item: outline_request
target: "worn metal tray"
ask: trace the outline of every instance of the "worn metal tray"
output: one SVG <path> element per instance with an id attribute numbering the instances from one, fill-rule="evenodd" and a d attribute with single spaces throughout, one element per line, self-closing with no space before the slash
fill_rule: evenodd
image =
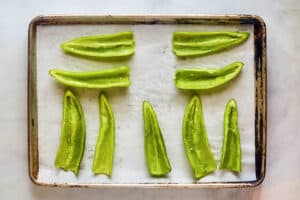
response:
<path id="1" fill-rule="evenodd" d="M 30 179 L 36 184 L 46 186 L 89 187 L 162 187 L 190 188 L 217 187 L 247 187 L 256 186 L 262 182 L 265 176 L 266 160 L 266 127 L 267 123 L 266 116 L 267 101 L 266 84 L 267 80 L 266 67 L 266 30 L 264 22 L 260 17 L 249 15 L 198 15 L 180 16 L 176 15 L 170 16 L 161 15 L 133 16 L 39 16 L 33 19 L 29 25 L 28 40 L 28 158 Z M 57 105 L 51 99 L 52 86 L 47 88 L 47 84 L 42 83 L 45 78 L 41 75 L 43 64 L 40 60 L 48 58 L 37 50 L 44 48 L 40 37 L 50 35 L 59 35 L 52 27 L 63 27 L 67 33 L 70 26 L 69 33 L 76 35 L 76 28 L 83 34 L 90 34 L 99 33 L 103 30 L 108 32 L 118 30 L 118 25 L 131 28 L 138 27 L 137 36 L 151 38 L 151 28 L 155 27 L 152 34 L 156 32 L 163 35 L 164 31 L 168 33 L 181 27 L 191 30 L 220 30 L 232 27 L 238 30 L 240 26 L 250 27 L 252 36 L 249 42 L 250 50 L 244 54 L 239 54 L 243 47 L 232 52 L 210 56 L 207 60 L 212 62 L 216 59 L 227 61 L 230 54 L 241 55 L 254 60 L 248 62 L 253 64 L 253 69 L 249 66 L 253 73 L 243 75 L 242 79 L 248 76 L 253 76 L 253 90 L 251 94 L 253 98 L 253 121 L 248 122 L 253 125 L 249 134 L 253 134 L 253 162 L 254 178 L 250 179 L 237 177 L 222 178 L 222 174 L 213 175 L 206 179 L 195 182 L 190 173 L 181 173 L 181 168 L 187 169 L 188 165 L 185 159 L 185 165 L 175 164 L 174 175 L 164 179 L 160 179 L 142 176 L 131 178 L 130 174 L 134 173 L 134 169 L 130 170 L 122 159 L 126 159 L 126 151 L 132 152 L 139 151 L 127 146 L 124 152 L 115 164 L 123 167 L 125 171 L 119 170 L 124 174 L 128 169 L 129 175 L 115 178 L 84 176 L 78 178 L 70 174 L 62 174 L 63 172 L 55 171 L 54 166 L 49 165 L 49 174 L 44 175 L 42 163 L 46 159 L 51 159 L 50 164 L 53 158 L 44 152 L 47 144 L 41 140 L 50 142 L 56 137 L 54 147 L 58 141 L 61 112 L 56 112 Z M 78 62 L 82 65 L 92 65 L 91 69 L 97 65 L 108 65 L 103 63 L 98 64 L 94 62 L 81 61 L 71 57 L 65 57 L 59 54 L 58 59 L 71 59 L 70 65 Z M 171 58 L 174 66 L 191 65 L 206 62 L 205 57 L 194 63 L 189 60 L 178 60 Z M 172 56 L 164 52 L 170 51 L 171 41 L 167 41 L 158 51 L 148 51 L 155 52 L 152 56 L 156 56 L 161 53 L 165 57 Z M 158 106 L 159 103 L 164 105 L 164 101 L 173 101 L 159 94 L 153 98 L 155 110 L 164 109 Z M 51 106 L 53 111 L 49 118 L 54 117 L 52 125 L 45 117 L 45 104 Z M 111 94 L 113 107 L 119 97 L 114 97 L 116 93 L 130 95 L 133 89 L 128 92 L 115 91 Z M 60 86 L 54 85 L 57 89 L 55 95 L 62 95 L 64 88 Z M 206 121 L 209 130 L 215 124 L 210 124 L 209 119 L 216 117 L 211 113 Z M 145 55 L 137 52 L 145 51 L 149 54 L 146 49 L 137 48 L 136 58 Z M 79 94 L 83 93 L 95 97 L 95 94 L 84 90 L 78 90 Z M 183 149 L 180 145 L 178 152 L 171 152 L 174 156 L 180 152 L 179 157 L 183 155 Z M 167 132 L 165 140 L 179 140 L 177 136 L 172 138 Z M 154 43 L 148 50 L 155 47 L 155 39 L 147 39 L 146 43 Z M 180 129 L 181 124 L 177 125 L 175 120 L 168 125 Z M 172 106 L 169 102 L 165 111 L 172 113 Z M 204 103 L 210 106 L 209 100 L 213 95 L 204 98 Z M 52 61 L 56 63 L 51 56 L 52 50 L 47 51 L 47 47 L 44 53 L 51 57 Z M 139 167 L 144 166 L 139 157 L 136 161 Z M 184 94 L 175 92 L 174 95 L 178 95 L 178 102 Z M 135 107 L 128 100 L 125 104 L 129 107 Z M 50 46 L 56 42 L 49 37 Z M 242 103 L 241 110 L 246 109 L 247 105 Z M 134 146 L 134 140 L 132 148 L 144 148 L 141 146 Z M 142 173 L 147 174 L 146 167 L 142 169 Z M 241 132 L 247 132 L 246 128 L 241 127 Z M 168 65 L 168 60 L 163 60 L 164 65 Z M 83 28 L 88 28 L 87 32 L 82 32 Z M 177 111 L 182 115 L 183 108 Z M 170 142 L 169 146 L 179 144 Z M 43 30 L 43 36 L 37 30 Z M 43 105 L 42 101 L 50 100 Z M 158 111 L 159 117 L 164 114 Z M 50 27 L 50 29 L 41 29 L 45 27 Z M 95 130 L 95 137 L 99 133 Z M 181 101 L 187 103 L 185 98 Z M 86 157 L 91 157 L 90 152 Z M 137 77 L 142 73 L 136 73 Z M 88 100 L 85 104 L 91 104 Z M 145 26 L 145 29 L 138 29 Z M 55 47 L 59 53 L 59 48 Z M 217 99 L 214 104 L 218 104 Z M 140 153 L 137 157 L 144 154 Z M 39 59 L 41 55 L 45 56 Z M 186 175 L 190 175 L 187 179 Z"/>

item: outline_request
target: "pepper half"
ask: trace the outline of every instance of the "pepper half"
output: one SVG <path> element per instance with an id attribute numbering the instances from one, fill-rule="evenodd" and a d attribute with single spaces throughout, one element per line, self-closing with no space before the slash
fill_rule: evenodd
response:
<path id="1" fill-rule="evenodd" d="M 63 84 L 66 85 L 74 87 L 85 88 L 91 88 L 98 89 L 118 87 L 129 87 L 130 85 L 129 74 L 129 67 L 127 66 L 123 66 L 121 67 L 113 68 L 94 71 L 84 72 L 74 72 L 66 71 L 55 69 L 50 70 L 49 73 L 54 79 Z"/>
<path id="2" fill-rule="evenodd" d="M 115 143 L 115 122 L 113 113 L 111 107 L 108 102 L 107 99 L 104 94 L 101 94 L 99 98 L 100 118 L 100 124 L 101 122 L 99 134 L 96 145 L 94 158 L 93 165 L 93 172 L 96 174 L 105 174 L 109 176 L 110 176 L 112 172 L 113 162 Z"/>
<path id="3" fill-rule="evenodd" d="M 202 91 L 209 90 L 222 86 L 235 78 L 239 74 L 242 69 L 244 64 L 241 62 L 235 62 L 222 68 L 217 69 L 215 68 L 193 68 L 181 69 L 177 69 L 175 75 L 175 84 L 177 88 L 182 89 L 191 89 L 198 90 Z"/>
<path id="4" fill-rule="evenodd" d="M 183 127 L 182 131 L 183 135 L 183 140 L 186 154 L 193 171 L 195 179 L 199 179 L 215 171 L 216 169 L 216 162 L 212 153 L 210 147 L 207 136 L 206 131 L 205 125 L 202 113 L 202 107 L 201 102 L 199 97 L 195 95 L 186 106 L 183 122 Z"/>
<path id="5" fill-rule="evenodd" d="M 67 90 L 64 97 L 63 114 L 61 136 L 59 148 L 56 156 L 55 165 L 56 168 L 60 168 L 67 171 L 72 171 L 76 175 L 78 174 L 81 161 L 83 156 L 85 145 L 86 131 L 85 120 L 81 105 L 79 101 L 75 95 L 69 90 Z"/>
<path id="6" fill-rule="evenodd" d="M 223 142 L 222 155 L 219 169 L 226 169 L 230 170 L 234 172 L 241 172 L 241 157 L 240 136 L 238 126 L 238 114 L 236 101 L 234 99 L 230 99 L 227 103 L 224 115 L 224 138 Z"/>
<path id="7" fill-rule="evenodd" d="M 191 57 L 202 56 L 206 55 L 211 54 L 235 47 L 247 40 L 249 36 L 249 32 L 173 32 L 173 51 L 176 56 L 181 57 Z"/>
<path id="8" fill-rule="evenodd" d="M 101 59 L 99 60 L 112 59 L 127 58 L 133 54 L 135 50 L 135 45 L 133 32 L 130 31 L 126 32 L 121 32 L 113 34 L 109 34 L 92 36 L 79 37 L 61 44 L 61 48 L 62 48 L 64 52 L 77 56 L 92 59 Z"/>
<path id="9" fill-rule="evenodd" d="M 147 164 L 149 172 L 152 176 L 164 176 L 168 174 L 172 170 L 170 165 L 165 146 L 164 141 L 158 121 L 155 113 L 151 105 L 148 101 L 144 101 L 143 104 L 143 109 L 144 129 L 145 133 L 144 137 L 145 151 Z"/>

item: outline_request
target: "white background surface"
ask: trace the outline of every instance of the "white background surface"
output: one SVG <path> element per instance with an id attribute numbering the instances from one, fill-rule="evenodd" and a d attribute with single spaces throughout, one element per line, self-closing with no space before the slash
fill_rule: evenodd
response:
<path id="1" fill-rule="evenodd" d="M 223 170 L 219 170 L 200 179 L 199 182 L 228 181 L 250 181 L 255 179 L 254 98 L 254 38 L 252 25 L 226 26 L 186 25 L 79 25 L 75 26 L 37 26 L 37 75 L 39 159 L 39 168 L 38 181 L 49 183 L 165 183 L 194 183 L 192 172 L 185 155 L 182 137 L 182 123 L 185 107 L 193 94 L 176 89 L 173 78 L 176 69 L 181 68 L 200 67 L 219 68 L 240 60 L 245 64 L 238 77 L 219 91 L 201 94 L 205 123 L 210 146 L 218 165 L 220 160 L 223 142 L 223 119 L 225 107 L 228 100 L 232 98 L 236 99 L 238 106 L 242 156 L 242 171 L 239 175 Z M 99 126 L 99 113 L 98 102 L 99 90 L 74 89 L 83 107 L 87 126 L 85 150 L 78 178 L 71 172 L 55 169 L 54 162 L 59 143 L 61 131 L 62 103 L 65 87 L 59 84 L 49 76 L 48 71 L 54 68 L 70 71 L 89 71 L 115 67 L 121 65 L 130 65 L 130 74 L 131 86 L 127 89 L 107 89 L 106 93 L 113 110 L 116 124 L 116 142 L 113 172 L 110 179 L 103 175 L 94 176 L 91 169 Z M 61 43 L 80 36 L 114 33 L 128 30 L 133 30 L 136 49 L 135 54 L 129 60 L 118 62 L 106 62 L 92 61 L 64 54 L 60 49 Z M 224 52 L 204 57 L 189 59 L 177 59 L 172 50 L 172 34 L 176 31 L 225 31 L 248 31 L 250 35 L 247 41 L 235 48 Z M 165 142 L 168 155 L 173 171 L 164 178 L 153 178 L 148 175 L 144 152 L 144 132 L 142 112 L 142 103 L 145 99 L 150 101 L 156 112 Z"/>
<path id="2" fill-rule="evenodd" d="M 2 0 L 0 8 L 0 51 L 1 71 L 0 78 L 1 82 L 0 119 L 1 134 L 0 149 L 0 199 L 70 199 L 74 200 L 81 199 L 166 199 L 299 199 L 300 193 L 300 150 L 299 145 L 300 137 L 299 133 L 300 111 L 300 92 L 298 88 L 300 81 L 298 77 L 300 73 L 300 42 L 299 38 L 300 22 L 300 2 L 296 0 L 283 0 L 279 1 L 269 0 L 264 1 L 258 0 L 239 1 L 233 0 L 228 1 L 196 0 L 178 2 L 167 0 L 162 2 L 161 0 L 124 2 L 100 1 L 68 1 L 54 0 L 45 2 L 23 1 L 12 0 L 6 1 Z M 131 13 L 144 14 L 148 13 L 181 14 L 212 14 L 241 13 L 256 14 L 262 16 L 267 24 L 268 66 L 268 133 L 267 156 L 267 172 L 265 181 L 260 187 L 249 189 L 203 189 L 197 190 L 181 189 L 99 189 L 49 188 L 37 187 L 30 182 L 27 173 L 27 108 L 26 104 L 27 78 L 27 29 L 29 21 L 38 14 L 73 14 L 127 14 Z"/>

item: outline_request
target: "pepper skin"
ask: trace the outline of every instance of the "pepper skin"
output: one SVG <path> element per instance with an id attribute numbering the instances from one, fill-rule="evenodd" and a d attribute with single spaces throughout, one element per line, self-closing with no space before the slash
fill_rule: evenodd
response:
<path id="1" fill-rule="evenodd" d="M 144 129 L 145 133 L 144 137 L 145 151 L 147 164 L 149 172 L 152 176 L 156 176 L 158 177 L 167 175 L 172 170 L 170 165 L 165 146 L 164 141 L 159 125 L 156 115 L 151 105 L 148 101 L 144 101 L 143 104 L 143 109 Z"/>
<path id="2" fill-rule="evenodd" d="M 236 100 L 232 99 L 227 103 L 224 115 L 224 138 L 223 142 L 222 155 L 219 169 L 227 169 L 237 173 L 241 172 L 241 157 L 240 136 L 238 126 L 238 114 Z"/>
<path id="3" fill-rule="evenodd" d="M 63 84 L 69 86 L 83 88 L 91 88 L 98 89 L 118 87 L 129 87 L 130 85 L 129 74 L 129 67 L 125 66 L 122 66 L 122 67 L 107 69 L 100 70 L 96 71 L 82 72 L 74 72 L 66 71 L 55 69 L 50 70 L 49 73 L 54 79 Z"/>
<path id="4" fill-rule="evenodd" d="M 212 153 L 210 147 L 207 136 L 206 131 L 205 125 L 202 113 L 202 107 L 200 99 L 198 96 L 194 96 L 187 105 L 185 111 L 183 122 L 183 126 L 182 130 L 183 134 L 183 140 L 186 154 L 193 171 L 195 179 L 199 179 L 215 171 L 216 169 L 216 162 Z"/>
<path id="5" fill-rule="evenodd" d="M 101 122 L 99 134 L 96 146 L 93 164 L 93 170 L 94 174 L 106 174 L 106 175 L 110 176 L 112 172 L 113 162 L 115 143 L 115 122 L 113 113 L 111 107 L 108 102 L 107 99 L 104 94 L 101 94 L 99 98 L 100 118 L 100 124 Z"/>
<path id="6" fill-rule="evenodd" d="M 182 89 L 191 89 L 198 90 L 202 91 L 209 90 L 219 87 L 227 83 L 235 78 L 239 74 L 242 69 L 244 64 L 241 62 L 235 62 L 222 68 L 217 69 L 215 68 L 193 68 L 177 69 L 175 75 L 175 84 L 177 88 Z"/>
<path id="7" fill-rule="evenodd" d="M 126 58 L 130 56 L 134 53 L 135 49 L 135 45 L 133 32 L 121 32 L 113 34 L 90 36 L 76 38 L 70 41 L 61 44 L 61 48 L 62 48 L 64 52 L 74 55 L 90 59 L 101 59 L 99 60 L 111 59 Z"/>
<path id="8" fill-rule="evenodd" d="M 229 49 L 237 46 L 247 40 L 249 36 L 249 32 L 173 32 L 173 51 L 176 56 L 181 57 L 190 57 L 203 56 L 211 54 Z"/>
<path id="9" fill-rule="evenodd" d="M 64 97 L 63 115 L 61 135 L 60 143 L 58 151 L 56 156 L 55 165 L 56 168 L 60 168 L 67 171 L 72 171 L 76 175 L 78 174 L 81 161 L 83 156 L 85 145 L 86 131 L 85 120 L 81 105 L 79 101 L 75 95 L 69 90 L 67 90 Z"/>

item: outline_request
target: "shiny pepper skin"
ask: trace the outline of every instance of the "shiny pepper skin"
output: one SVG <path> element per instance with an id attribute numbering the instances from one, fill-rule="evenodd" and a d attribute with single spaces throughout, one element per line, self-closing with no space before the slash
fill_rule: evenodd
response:
<path id="1" fill-rule="evenodd" d="M 144 101 L 143 104 L 143 108 L 144 130 L 144 140 L 146 159 L 149 172 L 152 176 L 164 176 L 168 174 L 172 170 L 171 167 L 167 154 L 166 149 L 160 127 L 155 113 L 151 105 L 148 101 Z"/>
<path id="2" fill-rule="evenodd" d="M 95 150 L 95 152 L 93 164 L 93 172 L 96 174 L 105 174 L 109 176 L 111 175 L 113 166 L 114 151 L 115 145 L 115 122 L 113 113 L 110 105 L 105 95 L 101 94 L 99 98 L 100 118 L 100 129 L 98 138 Z"/>
<path id="3" fill-rule="evenodd" d="M 127 66 L 118 67 L 109 69 L 104 69 L 95 71 L 81 72 L 75 72 L 65 71 L 57 69 L 53 69 L 49 71 L 50 76 L 51 76 L 60 83 L 68 86 L 82 88 L 98 89 L 118 87 L 130 87 L 129 72 L 129 67 Z"/>
<path id="4" fill-rule="evenodd" d="M 227 169 L 237 173 L 241 172 L 241 168 L 242 166 L 241 161 L 241 157 L 240 136 L 238 126 L 238 113 L 236 101 L 234 99 L 230 99 L 227 104 L 224 115 L 224 137 L 223 144 L 221 161 L 219 169 Z"/>
<path id="5" fill-rule="evenodd" d="M 241 62 L 235 62 L 222 68 L 193 68 L 177 69 L 175 75 L 175 84 L 178 89 L 192 90 L 206 91 L 211 90 L 220 87 L 226 84 L 235 78 L 239 74 L 242 69 L 244 64 Z"/>
<path id="6" fill-rule="evenodd" d="M 62 126 L 61 133 L 60 144 L 57 153 L 55 163 L 55 168 L 60 168 L 67 171 L 72 171 L 76 175 L 78 174 L 81 161 L 83 156 L 85 145 L 86 132 L 85 119 L 80 102 L 74 94 L 69 90 L 67 90 L 64 97 L 63 114 Z"/>
<path id="7" fill-rule="evenodd" d="M 80 37 L 63 43 L 61 45 L 62 50 L 67 53 L 77 56 L 89 59 L 104 60 L 109 60 L 113 61 L 119 59 L 123 59 L 131 56 L 135 51 L 135 45 L 133 32 L 129 31 L 127 32 L 117 32 L 119 33 L 101 35 L 91 36 Z"/>
<path id="8" fill-rule="evenodd" d="M 194 179 L 199 179 L 215 171 L 216 169 L 216 162 L 212 153 L 210 147 L 207 136 L 206 131 L 205 125 L 202 113 L 202 107 L 200 99 L 198 96 L 194 96 L 187 105 L 185 111 L 183 122 L 182 131 L 183 135 L 183 139 L 186 155 L 194 174 Z"/>
<path id="9" fill-rule="evenodd" d="M 173 32 L 173 51 L 176 56 L 181 57 L 192 57 L 203 56 L 223 51 L 234 47 L 239 45 L 248 39 L 250 33 L 246 32 Z"/>

